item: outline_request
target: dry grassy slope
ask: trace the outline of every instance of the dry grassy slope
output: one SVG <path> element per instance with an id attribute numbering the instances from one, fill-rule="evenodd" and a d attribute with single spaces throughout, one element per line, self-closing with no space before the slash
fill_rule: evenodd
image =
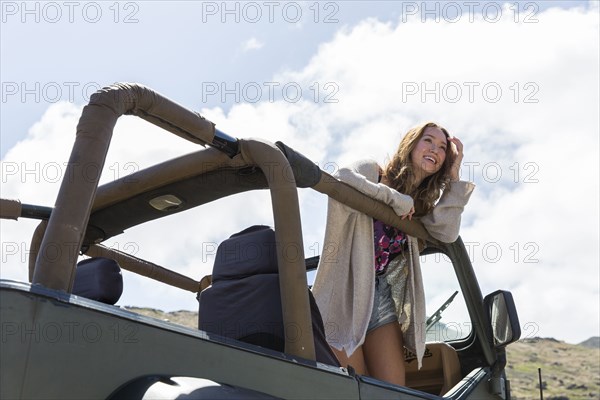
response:
<path id="1" fill-rule="evenodd" d="M 551 339 L 534 338 L 522 340 L 507 347 L 507 375 L 511 382 L 513 400 L 539 399 L 538 368 L 542 368 L 542 376 L 544 388 L 544 400 L 583 400 L 600 399 L 600 348 L 596 346 L 591 348 L 580 345 L 573 345 Z M 143 308 L 127 307 L 128 310 L 158 319 L 165 320 L 193 328 L 197 328 L 197 312 L 181 311 L 168 313 L 158 310 Z"/>
<path id="2" fill-rule="evenodd" d="M 522 340 L 507 347 L 507 375 L 511 382 L 511 386 L 514 398 L 523 399 L 540 399 L 538 368 L 541 368 L 545 400 L 553 399 L 583 400 L 600 399 L 600 347 L 591 348 L 578 345 L 572 345 L 552 339 L 535 338 Z"/>
<path id="3" fill-rule="evenodd" d="M 198 328 L 198 316 L 197 312 L 187 311 L 181 311 L 169 312 L 169 313 L 159 310 L 149 308 L 127 307 L 123 307 L 127 310 L 157 319 L 174 323 L 193 328 Z"/>

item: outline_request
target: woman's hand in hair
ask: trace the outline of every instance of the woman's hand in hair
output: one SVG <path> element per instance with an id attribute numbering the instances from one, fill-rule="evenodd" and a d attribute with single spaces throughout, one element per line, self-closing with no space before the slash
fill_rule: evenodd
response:
<path id="1" fill-rule="evenodd" d="M 463 157 L 463 145 L 461 141 L 456 137 L 449 137 L 448 141 L 450 144 L 450 149 L 452 154 L 452 158 L 453 162 L 450 168 L 449 175 L 451 181 L 459 181 L 459 174 L 462 161 Z"/>

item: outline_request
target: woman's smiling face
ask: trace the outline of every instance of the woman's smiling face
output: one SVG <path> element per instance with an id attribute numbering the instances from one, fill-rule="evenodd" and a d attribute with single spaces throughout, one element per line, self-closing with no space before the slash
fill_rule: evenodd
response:
<path id="1" fill-rule="evenodd" d="M 411 153 L 411 161 L 416 175 L 422 178 L 432 175 L 439 171 L 442 167 L 446 158 L 446 153 L 448 145 L 446 136 L 442 130 L 436 127 L 427 127 Z"/>

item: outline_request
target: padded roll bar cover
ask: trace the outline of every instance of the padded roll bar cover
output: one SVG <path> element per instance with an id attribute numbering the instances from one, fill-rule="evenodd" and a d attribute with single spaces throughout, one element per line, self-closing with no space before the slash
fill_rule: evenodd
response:
<path id="1" fill-rule="evenodd" d="M 98 185 L 117 119 L 124 114 L 132 114 L 137 115 L 166 130 L 192 142 L 202 144 L 211 144 L 214 138 L 214 124 L 193 112 L 141 85 L 124 83 L 118 83 L 94 93 L 83 110 L 77 126 L 76 138 L 45 234 L 42 240 L 35 264 L 33 282 L 52 289 L 72 292 L 76 268 L 75 263 L 84 238 Z M 49 246 L 58 246 L 58 256 L 51 258 L 45 256 Z M 91 165 L 93 173 L 88 173 Z"/>
<path id="2" fill-rule="evenodd" d="M 317 165 L 300 153 L 294 150 L 280 141 L 274 143 L 284 154 L 288 160 L 295 178 L 297 187 L 304 188 L 311 187 L 317 184 L 321 178 L 321 170 Z"/>
<path id="3" fill-rule="evenodd" d="M 96 257 L 80 261 L 77 266 L 73 289 L 73 294 L 94 300 L 113 305 L 118 301 L 122 294 L 123 290 L 123 281 L 120 267 L 116 261 L 111 259 L 100 257 Z"/>
<path id="4" fill-rule="evenodd" d="M 255 225 L 233 235 L 228 239 L 222 242 L 219 246 L 216 254 L 212 277 L 213 283 L 225 279 L 233 279 L 246 277 L 258 274 L 278 274 L 278 267 L 275 243 L 275 233 L 271 227 L 260 225 Z"/>
<path id="5" fill-rule="evenodd" d="M 157 92 L 141 84 L 126 82 L 119 82 L 103 88 L 91 95 L 89 105 L 99 105 L 111 109 L 117 117 L 124 115 L 134 115 L 146 120 L 189 141 L 203 145 L 212 143 L 215 132 L 215 125 L 197 113 L 187 109 Z"/>
<path id="6" fill-rule="evenodd" d="M 21 215 L 21 210 L 22 208 L 20 200 L 6 199 L 0 199 L 0 219 L 10 219 L 17 220 Z"/>

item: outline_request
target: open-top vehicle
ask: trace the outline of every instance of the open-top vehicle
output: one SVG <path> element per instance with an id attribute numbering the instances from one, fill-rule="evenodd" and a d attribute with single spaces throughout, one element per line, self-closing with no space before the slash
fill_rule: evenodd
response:
<path id="1" fill-rule="evenodd" d="M 446 244 L 433 239 L 418 221 L 401 220 L 388 205 L 382 204 L 319 169 L 317 165 L 281 142 L 271 143 L 257 139 L 236 139 L 216 129 L 213 123 L 145 87 L 135 84 L 116 84 L 96 92 L 83 111 L 68 166 L 53 209 L 2 199 L 1 217 L 6 219 L 35 218 L 42 220 L 32 236 L 29 282 L 0 281 L 0 315 L 2 330 L 0 369 L 0 398 L 5 399 L 161 398 L 436 399 L 510 399 L 510 390 L 504 374 L 506 345 L 520 338 L 519 324 L 511 294 L 502 290 L 483 297 L 462 239 Z M 419 372 L 407 354 L 407 387 L 402 387 L 357 374 L 351 369 L 319 355 L 323 350 L 323 328 L 307 287 L 306 269 L 316 269 L 316 257 L 305 259 L 298 201 L 298 188 L 311 188 L 426 241 L 425 254 L 442 253 L 451 261 L 460 295 L 466 305 L 471 330 L 466 336 L 428 344 L 423 368 Z M 206 293 L 218 285 L 210 285 L 210 276 L 200 281 L 101 244 L 134 226 L 181 212 L 237 193 L 268 188 L 271 194 L 274 226 L 272 241 L 278 287 L 274 289 L 281 301 L 278 321 L 282 347 L 272 347 L 220 331 L 193 329 L 143 316 L 114 306 L 119 274 L 116 265 L 193 293 Z M 99 180 L 117 119 L 124 114 L 136 115 L 190 141 L 209 147 L 162 163 L 98 187 Z M 244 303 L 243 298 L 236 306 L 246 321 L 256 321 L 263 310 Z M 200 324 L 212 309 L 200 295 Z M 220 312 L 220 317 L 244 330 L 235 316 Z M 92 262 L 76 263 L 81 254 L 92 257 Z M 438 320 L 443 307 L 430 317 L 432 325 Z M 236 257 L 235 267 L 253 262 Z M 227 276 L 227 270 L 219 270 L 220 277 Z M 90 170 L 99 171 L 90 180 Z"/>

